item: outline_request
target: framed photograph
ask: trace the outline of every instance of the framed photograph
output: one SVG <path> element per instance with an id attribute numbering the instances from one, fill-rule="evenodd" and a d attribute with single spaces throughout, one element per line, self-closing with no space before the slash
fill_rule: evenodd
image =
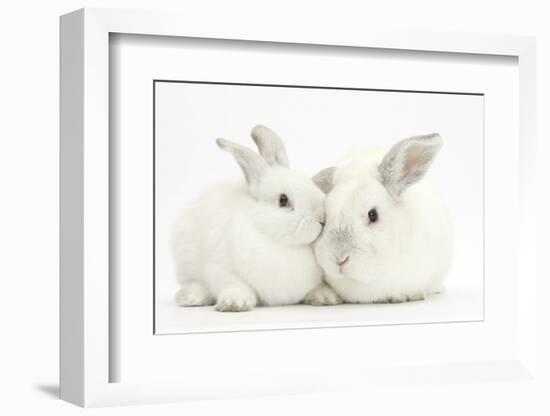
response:
<path id="1" fill-rule="evenodd" d="M 264 85 L 172 80 L 154 80 L 155 207 L 154 224 L 155 334 L 225 331 L 244 329 L 296 328 L 349 325 L 480 321 L 484 320 L 483 211 L 484 94 L 472 92 L 408 91 L 270 84 Z M 353 209 L 355 194 L 372 185 L 366 174 L 349 195 L 334 196 L 346 190 L 347 182 L 329 192 L 326 210 L 336 210 L 341 203 L 347 206 L 340 212 L 327 213 L 338 218 L 326 218 L 322 208 L 324 195 L 311 178 L 338 160 L 338 153 L 363 154 L 354 164 L 364 164 L 370 149 L 361 150 L 358 146 L 366 143 L 389 149 L 397 137 L 404 139 L 431 130 L 440 131 L 445 144 L 430 171 L 449 207 L 442 210 L 434 197 L 423 193 L 412 200 L 414 193 L 425 186 L 425 179 L 405 193 L 410 202 L 399 197 L 393 213 L 392 198 L 386 188 L 365 190 L 364 201 L 359 203 L 356 214 L 347 211 Z M 218 148 L 214 139 L 226 130 L 229 137 L 243 138 L 247 148 L 256 147 L 249 133 L 256 120 L 263 120 L 271 126 L 282 126 L 281 136 L 264 126 L 254 128 L 254 138 L 281 140 L 284 157 L 304 169 L 305 173 L 278 166 L 266 170 L 265 175 L 284 175 L 264 191 L 269 196 L 256 198 L 253 187 L 245 190 L 255 204 L 231 208 L 230 203 L 241 194 L 220 195 L 236 182 L 238 187 L 246 183 L 237 162 Z M 358 283 L 365 288 L 354 286 L 370 267 L 383 274 L 384 286 L 395 276 L 407 275 L 406 282 L 394 282 L 392 287 L 379 287 L 379 283 Z M 415 214 L 408 213 L 401 229 L 397 226 L 401 210 L 408 211 L 407 203 L 421 204 L 424 215 L 428 212 L 429 224 L 412 224 Z M 296 229 L 318 214 L 312 230 L 304 229 L 305 246 L 314 245 L 302 258 L 293 259 L 300 234 Z M 250 305 L 234 293 L 224 305 L 224 291 L 242 283 L 243 296 L 251 289 Z M 235 282 L 219 282 L 217 273 L 227 273 L 217 268 L 227 260 L 227 268 L 236 270 Z M 235 316 L 217 313 L 218 309 L 231 308 L 231 301 L 234 309 L 255 311 Z M 425 281 L 423 275 L 432 275 L 431 268 L 443 268 L 435 283 Z M 306 177 L 305 189 L 288 183 L 288 174 L 296 181 Z M 433 264 L 418 265 L 415 258 L 434 257 Z M 318 289 L 324 277 L 335 289 Z M 437 216 L 447 211 L 452 220 L 437 221 Z M 332 308 L 296 307 L 303 302 Z M 426 295 L 426 302 L 405 302 L 409 299 Z M 432 230 L 437 244 L 428 249 Z M 258 266 L 259 276 L 245 268 Z M 255 308 L 259 306 L 293 305 L 289 307 Z M 117 48 L 123 48 L 124 39 L 118 38 Z M 307 260 L 316 258 L 311 271 Z M 334 262 L 350 257 L 342 266 Z M 361 220 L 370 210 L 372 219 Z M 420 134 L 419 149 L 425 150 Z M 421 276 L 414 282 L 416 269 Z M 274 269 L 273 275 L 263 268 Z M 364 233 L 366 241 L 358 241 Z"/>
<path id="2" fill-rule="evenodd" d="M 533 380 L 535 369 L 536 302 L 534 166 L 535 155 L 534 40 L 526 37 L 467 34 L 303 32 L 298 27 L 278 28 L 248 20 L 205 27 L 190 16 L 85 8 L 61 17 L 61 398 L 84 407 L 274 394 L 318 392 L 391 383 L 442 381 Z"/>

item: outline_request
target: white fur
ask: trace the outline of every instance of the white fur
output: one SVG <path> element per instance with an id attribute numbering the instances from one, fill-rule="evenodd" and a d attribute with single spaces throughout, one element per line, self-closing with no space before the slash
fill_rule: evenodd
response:
<path id="1" fill-rule="evenodd" d="M 376 151 L 363 155 L 335 169 L 332 179 L 332 188 L 326 197 L 326 227 L 315 245 L 315 252 L 319 262 L 324 270 L 327 282 L 345 302 L 356 303 L 385 302 L 398 302 L 423 299 L 425 295 L 440 292 L 452 258 L 452 233 L 447 209 L 429 181 L 414 171 L 420 180 L 403 188 L 399 193 L 385 183 L 384 173 L 392 170 L 381 168 L 382 155 Z M 425 140 L 439 140 L 435 147 L 429 150 L 432 159 L 441 144 L 439 136 L 431 135 Z M 368 223 L 368 211 L 375 207 L 379 217 L 375 223 Z M 340 267 L 336 262 L 347 257 L 350 259 Z M 430 161 L 422 168 L 427 171 Z M 425 163 L 427 158 L 417 158 Z M 406 145 L 410 147 L 410 142 L 403 141 Z"/>
<path id="2" fill-rule="evenodd" d="M 311 244 L 320 234 L 324 220 L 324 195 L 314 184 L 310 178 L 286 167 L 286 154 L 274 155 L 273 151 L 284 151 L 280 142 L 268 135 L 275 134 L 263 126 L 253 130 L 253 136 L 262 152 L 262 157 L 243 147 L 226 141 L 218 141 L 219 145 L 233 154 L 243 170 L 246 180 L 227 181 L 206 191 L 183 212 L 174 229 L 173 248 L 177 271 L 177 278 L 181 288 L 176 297 L 176 302 L 181 306 L 208 305 L 216 301 L 216 309 L 220 311 L 247 311 L 258 305 L 275 305 L 294 304 L 302 302 L 308 293 L 322 284 L 322 270 L 316 262 Z M 282 193 L 288 195 L 290 207 L 279 207 L 279 198 Z M 264 134 L 259 139 L 255 134 Z"/>
<path id="3" fill-rule="evenodd" d="M 304 300 L 304 303 L 314 306 L 337 305 L 343 303 L 342 299 L 329 287 L 323 283 L 309 293 Z"/>

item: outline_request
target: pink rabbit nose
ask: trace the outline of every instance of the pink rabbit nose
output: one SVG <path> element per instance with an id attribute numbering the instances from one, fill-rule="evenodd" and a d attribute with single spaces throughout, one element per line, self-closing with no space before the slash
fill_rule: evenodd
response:
<path id="1" fill-rule="evenodd" d="M 341 267 L 342 266 L 349 260 L 350 256 L 349 255 L 344 258 L 342 259 L 337 259 L 336 261 L 337 265 Z"/>

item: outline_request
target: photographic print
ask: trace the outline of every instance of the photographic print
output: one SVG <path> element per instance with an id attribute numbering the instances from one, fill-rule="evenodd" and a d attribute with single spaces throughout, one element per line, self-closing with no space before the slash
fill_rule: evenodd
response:
<path id="1" fill-rule="evenodd" d="M 154 292 L 155 334 L 165 334 L 249 330 L 472 321 L 483 320 L 483 261 L 484 95 L 473 92 L 404 91 L 315 86 L 243 84 L 173 80 L 154 80 Z"/>

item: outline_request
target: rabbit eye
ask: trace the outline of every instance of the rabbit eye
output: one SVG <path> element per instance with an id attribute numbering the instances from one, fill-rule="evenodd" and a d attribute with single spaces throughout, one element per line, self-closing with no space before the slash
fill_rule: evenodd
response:
<path id="1" fill-rule="evenodd" d="M 289 200 L 287 195 L 285 194 L 281 194 L 279 198 L 279 206 L 282 207 L 287 207 L 289 203 Z"/>
<path id="2" fill-rule="evenodd" d="M 375 223 L 378 219 L 378 214 L 376 209 L 374 208 L 368 212 L 369 223 Z"/>

